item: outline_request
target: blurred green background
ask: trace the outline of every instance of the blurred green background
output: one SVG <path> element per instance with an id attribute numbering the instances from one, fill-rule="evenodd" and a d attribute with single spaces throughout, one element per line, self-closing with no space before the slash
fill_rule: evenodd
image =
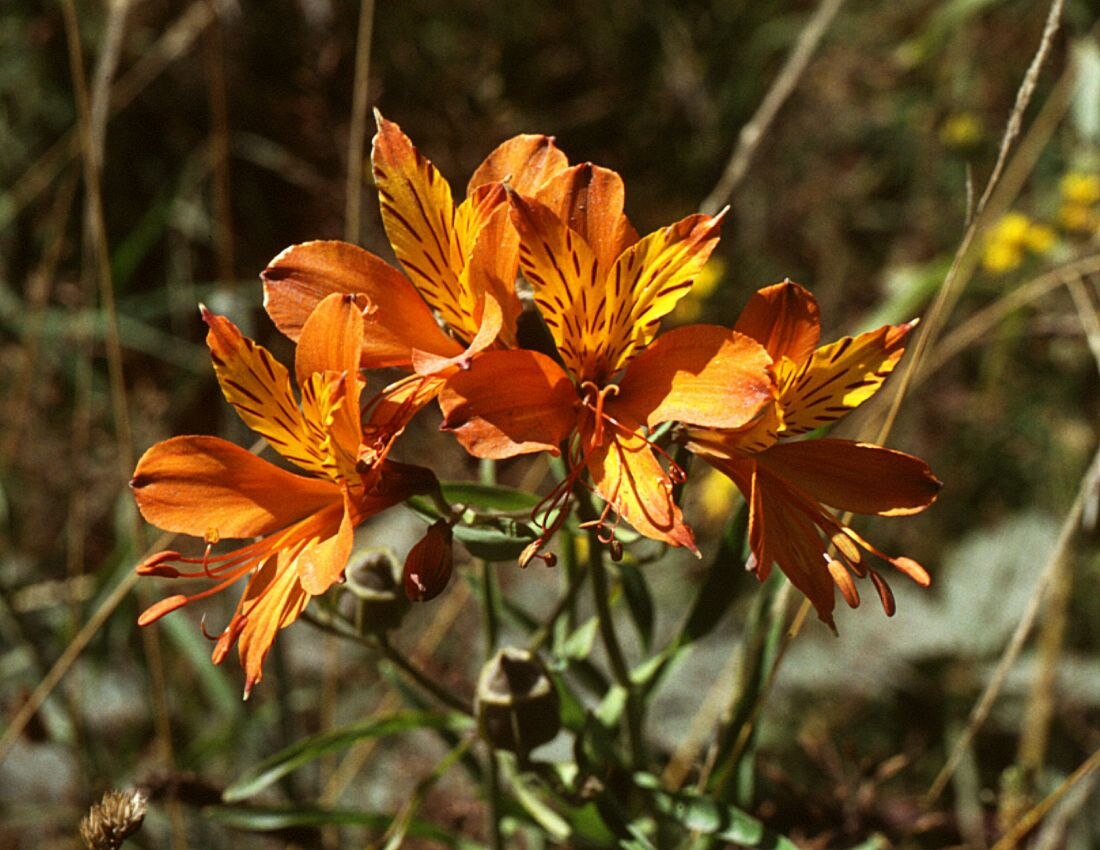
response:
<path id="1" fill-rule="evenodd" d="M 124 468 L 153 442 L 178 433 L 215 433 L 247 441 L 213 381 L 195 303 L 205 301 L 285 358 L 291 351 L 262 314 L 258 273 L 284 246 L 314 238 L 342 238 L 359 4 L 334 0 L 76 2 L 75 8 L 96 136 L 102 143 L 103 240 L 84 240 L 87 209 L 70 51 L 62 3 L 7 0 L 0 10 L 0 703 L 5 728 L 77 632 L 142 554 Z M 879 832 L 896 847 L 981 844 L 1100 747 L 1100 646 L 1096 494 L 1047 597 L 1038 628 L 947 793 L 932 804 L 922 799 L 1034 591 L 1098 441 L 1100 344 L 1100 52 L 1094 3 L 1070 0 L 1037 87 L 989 229 L 974 246 L 976 265 L 887 442 L 928 460 L 946 485 L 938 505 L 917 519 L 859 524 L 881 548 L 920 559 L 936 580 L 931 591 L 902 588 L 893 621 L 870 604 L 839 616 L 840 640 L 815 623 L 793 645 L 764 718 L 752 810 L 808 847 L 851 847 Z M 967 224 L 968 180 L 981 193 L 1049 7 L 1029 0 L 852 0 L 844 4 L 736 189 L 707 282 L 672 318 L 730 324 L 755 288 L 789 277 L 811 288 L 821 303 L 825 339 L 923 313 L 942 281 Z M 552 133 L 573 162 L 593 160 L 623 174 L 629 215 L 643 234 L 696 210 L 715 185 L 744 126 L 768 91 L 817 4 L 774 0 L 587 2 L 380 0 L 374 12 L 369 85 L 357 94 L 398 123 L 457 189 L 493 146 L 516 132 Z M 165 619 L 153 649 L 134 624 L 141 602 L 130 593 L 0 761 L 0 847 L 74 847 L 76 822 L 104 789 L 143 782 L 177 807 L 193 847 L 320 845 L 319 832 L 269 836 L 234 832 L 203 811 L 244 768 L 304 733 L 363 715 L 386 689 L 368 653 L 344 648 L 326 675 L 317 659 L 333 650 L 304 622 L 280 639 L 269 680 L 242 706 L 235 660 L 214 670 L 190 612 Z M 655 737 L 672 751 L 735 648 L 756 583 L 744 576 L 734 614 L 672 681 Z M 345 806 L 391 812 L 434 756 L 430 742 L 380 746 L 339 800 Z M 116 303 L 131 445 L 120 443 L 111 390 L 109 317 L 97 286 L 96 246 L 106 246 Z M 1100 797 L 1089 779 L 1045 833 L 1048 847 L 1100 846 Z M 425 663 L 432 674 L 465 686 L 477 614 L 457 609 L 454 626 Z M 654 577 L 659 630 L 677 622 L 698 574 L 692 563 Z M 477 798 L 459 784 L 434 791 L 431 820 L 478 835 Z M 406 460 L 431 450 L 450 477 L 477 473 L 426 421 L 402 445 Z M 704 552 L 714 551 L 730 498 L 705 479 L 693 495 Z M 501 582 L 537 609 L 552 599 L 553 575 L 504 567 Z M 391 260 L 371 187 L 364 183 L 360 244 Z M 157 805 L 133 846 L 170 846 L 168 804 Z M 316 799 L 320 778 L 309 774 L 280 790 L 287 800 Z M 412 648 L 435 614 L 417 609 L 398 638 Z M 417 526 L 401 518 L 378 533 L 398 550 Z M 156 739 L 158 716 L 171 721 L 172 762 Z M 502 472 L 518 482 L 521 463 Z"/>

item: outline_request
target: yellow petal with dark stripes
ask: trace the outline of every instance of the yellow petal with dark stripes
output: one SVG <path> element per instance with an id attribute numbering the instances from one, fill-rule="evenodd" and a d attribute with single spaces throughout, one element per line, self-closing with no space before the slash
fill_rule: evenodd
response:
<path id="1" fill-rule="evenodd" d="M 717 216 L 693 215 L 647 236 L 624 251 L 611 268 L 606 279 L 606 358 L 612 374 L 625 366 L 632 356 L 652 340 L 663 317 L 668 314 L 688 291 L 718 242 L 718 231 L 724 212 Z"/>
<path id="2" fill-rule="evenodd" d="M 326 458 L 314 440 L 314 435 L 294 398 L 287 370 L 265 349 L 242 335 L 238 328 L 227 318 L 212 314 L 203 306 L 202 315 L 209 328 L 207 340 L 216 374 L 225 397 L 249 427 L 265 438 L 279 454 L 307 471 L 327 476 Z"/>
<path id="3" fill-rule="evenodd" d="M 390 242 L 404 269 L 424 298 L 460 336 L 472 335 L 477 330 L 466 326 L 475 306 L 472 295 L 462 289 L 458 278 L 465 260 L 455 226 L 455 209 L 450 187 L 432 163 L 419 152 L 396 124 L 376 114 L 378 125 L 372 152 L 373 171 L 380 200 L 383 223 Z"/>
<path id="4" fill-rule="evenodd" d="M 872 397 L 895 367 L 904 352 L 904 339 L 915 323 L 889 326 L 853 337 L 846 337 L 816 350 L 810 358 L 800 365 L 783 357 L 775 366 L 780 387 L 779 403 L 783 410 L 784 433 L 790 435 L 803 434 L 842 417 Z"/>

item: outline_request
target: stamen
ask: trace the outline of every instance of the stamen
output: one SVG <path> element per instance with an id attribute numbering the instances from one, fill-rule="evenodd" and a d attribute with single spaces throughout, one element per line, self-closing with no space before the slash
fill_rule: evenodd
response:
<path id="1" fill-rule="evenodd" d="M 827 558 L 826 562 L 829 573 L 845 601 L 853 609 L 858 607 L 860 603 L 860 597 L 854 581 L 844 564 L 835 559 Z"/>
<path id="2" fill-rule="evenodd" d="M 892 617 L 896 610 L 896 603 L 892 592 L 886 580 L 875 570 L 870 570 L 869 573 L 871 580 L 875 587 L 885 612 L 888 617 Z"/>

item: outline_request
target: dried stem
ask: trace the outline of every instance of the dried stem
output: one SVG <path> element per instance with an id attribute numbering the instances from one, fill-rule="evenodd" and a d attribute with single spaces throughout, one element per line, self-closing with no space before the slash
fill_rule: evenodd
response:
<path id="1" fill-rule="evenodd" d="M 365 153 L 366 127 L 369 92 L 369 77 L 374 10 L 374 0 L 361 0 L 355 66 L 355 75 L 351 119 L 349 131 L 348 160 L 346 180 L 345 239 L 356 245 L 360 240 L 363 169 Z"/>

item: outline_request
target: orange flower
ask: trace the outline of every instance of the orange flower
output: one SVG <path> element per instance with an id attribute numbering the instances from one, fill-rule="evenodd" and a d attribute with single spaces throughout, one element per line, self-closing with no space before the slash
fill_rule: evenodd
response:
<path id="1" fill-rule="evenodd" d="M 758 340 L 772 356 L 779 390 L 777 399 L 756 422 L 741 430 L 689 429 L 688 447 L 735 482 L 749 504 L 750 569 L 763 581 L 774 562 L 812 602 L 821 620 L 833 627 L 834 584 L 851 607 L 859 605 L 859 594 L 851 574 L 870 577 L 889 616 L 894 612 L 894 598 L 884 578 L 864 561 L 861 549 L 886 561 L 924 587 L 931 583 L 928 573 L 913 559 L 887 556 L 833 516 L 823 505 L 854 513 L 890 516 L 916 514 L 934 503 L 941 485 L 923 460 L 879 446 L 837 439 L 790 440 L 841 418 L 876 393 L 904 353 L 903 341 L 916 322 L 884 328 L 819 347 L 820 326 L 817 302 L 807 290 L 789 281 L 762 289 L 752 297 L 734 328 Z M 831 542 L 835 555 L 828 555 Z"/>
<path id="2" fill-rule="evenodd" d="M 607 506 L 598 521 L 602 533 L 611 510 L 651 539 L 694 549 L 694 539 L 672 497 L 673 482 L 683 474 L 673 463 L 666 472 L 647 433 L 662 422 L 677 420 L 703 426 L 734 428 L 746 425 L 775 394 L 765 349 L 745 335 L 715 326 L 699 325 L 675 330 L 653 341 L 660 321 L 686 292 L 716 244 L 720 217 L 693 215 L 640 239 L 623 213 L 623 184 L 617 173 L 585 163 L 557 174 L 530 198 L 511 191 L 512 218 L 520 237 L 520 262 L 560 359 L 532 350 L 489 350 L 447 380 L 440 396 L 445 424 L 476 457 L 497 458 L 544 450 L 556 453 L 566 444 L 570 473 L 547 500 L 550 507 L 562 508 L 585 470 Z M 556 529 L 553 522 L 527 554 L 527 561 Z"/>
<path id="3" fill-rule="evenodd" d="M 566 168 L 567 161 L 550 136 L 519 135 L 503 143 L 477 168 L 468 184 L 467 198 L 456 206 L 447 182 L 395 124 L 376 114 L 378 129 L 371 156 L 385 230 L 406 275 L 360 247 L 337 241 L 315 241 L 292 246 L 277 256 L 263 272 L 266 310 L 282 332 L 296 341 L 309 314 L 325 295 L 335 292 L 362 294 L 368 301 L 361 358 L 362 368 L 403 367 L 415 373 L 389 388 L 378 402 L 381 410 L 367 409 L 367 448 L 382 452 L 394 435 L 378 430 L 378 421 L 390 419 L 395 405 L 417 410 L 436 396 L 445 378 L 490 346 L 515 346 L 521 304 L 515 290 L 518 262 L 518 238 L 508 218 L 505 183 L 520 191 L 534 191 L 550 176 Z M 452 334 L 438 327 L 433 309 Z"/>
<path id="4" fill-rule="evenodd" d="M 130 485 L 145 520 L 166 530 L 205 538 L 208 547 L 202 557 L 186 557 L 174 551 L 159 552 L 137 568 L 140 575 L 210 579 L 215 586 L 190 596 L 176 594 L 153 605 L 138 620 L 143 626 L 194 600 L 205 598 L 249 575 L 246 588 L 229 623 L 215 643 L 213 661 L 220 664 L 236 640 L 246 676 L 245 698 L 262 675 L 262 663 L 278 631 L 296 620 L 311 597 L 325 592 L 342 574 L 353 544 L 353 530 L 367 518 L 413 494 L 429 491 L 435 479 L 427 470 L 390 462 L 381 457 L 368 467 L 359 462 L 359 349 L 363 335 L 363 312 L 353 296 L 331 295 L 323 299 L 301 330 L 295 364 L 302 405 L 295 401 L 287 371 L 266 349 L 245 338 L 230 320 L 201 309 L 209 330 L 207 342 L 223 393 L 242 418 L 281 455 L 310 475 L 304 476 L 286 471 L 223 439 L 204 436 L 180 436 L 152 446 L 139 461 Z M 211 555 L 212 547 L 222 538 L 261 538 L 226 554 Z M 176 564 L 197 567 L 183 572 Z"/>

